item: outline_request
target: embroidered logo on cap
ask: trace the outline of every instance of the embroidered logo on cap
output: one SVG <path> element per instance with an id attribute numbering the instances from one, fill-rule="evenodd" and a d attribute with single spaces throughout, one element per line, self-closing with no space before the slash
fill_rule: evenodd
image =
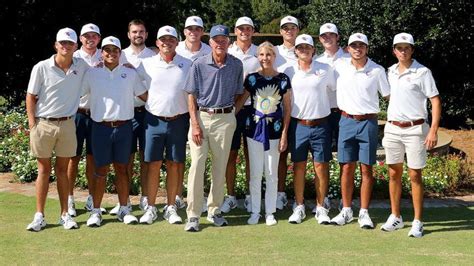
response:
<path id="1" fill-rule="evenodd" d="M 68 36 L 70 36 L 70 33 L 68 32 L 64 33 Z"/>
<path id="2" fill-rule="evenodd" d="M 303 36 L 302 39 L 303 41 L 307 41 L 307 38 Z"/>
<path id="3" fill-rule="evenodd" d="M 94 27 L 92 26 L 89 27 L 91 28 L 89 29 L 94 30 Z"/>
<path id="4" fill-rule="evenodd" d="M 325 26 L 328 28 L 326 29 L 331 29 L 331 26 L 329 25 Z"/>
<path id="5" fill-rule="evenodd" d="M 223 28 L 220 27 L 216 29 L 216 31 L 220 32 L 224 32 L 224 28 Z"/>
<path id="6" fill-rule="evenodd" d="M 355 36 L 359 39 L 362 39 L 362 36 L 360 35 Z"/>
<path id="7" fill-rule="evenodd" d="M 400 37 L 404 40 L 407 40 L 407 37 L 406 36 L 402 36 Z"/>
<path id="8" fill-rule="evenodd" d="M 194 22 L 198 22 L 197 18 L 193 18 L 193 20 Z"/>

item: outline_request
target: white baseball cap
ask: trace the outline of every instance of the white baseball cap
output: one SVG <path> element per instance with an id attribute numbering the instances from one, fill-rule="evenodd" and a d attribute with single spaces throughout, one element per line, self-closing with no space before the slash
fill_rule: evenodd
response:
<path id="1" fill-rule="evenodd" d="M 368 39 L 366 35 L 361 33 L 354 33 L 349 37 L 348 44 L 349 46 L 352 43 L 357 41 L 365 43 L 367 46 L 368 44 Z"/>
<path id="2" fill-rule="evenodd" d="M 112 45 L 118 47 L 120 50 L 121 48 L 121 44 L 119 39 L 113 36 L 108 36 L 102 40 L 102 44 L 101 46 L 102 48 L 106 46 L 107 45 Z"/>
<path id="3" fill-rule="evenodd" d="M 338 34 L 338 30 L 335 24 L 331 23 L 326 23 L 321 26 L 319 31 L 319 35 L 323 35 L 325 33 L 333 33 Z"/>
<path id="4" fill-rule="evenodd" d="M 252 19 L 248 17 L 245 16 L 243 17 L 238 18 L 235 24 L 235 27 L 238 27 L 242 25 L 248 25 L 253 27 L 254 29 L 254 25 Z"/>
<path id="5" fill-rule="evenodd" d="M 157 39 L 158 39 L 164 36 L 171 36 L 177 38 L 177 33 L 175 28 L 167 25 L 168 26 L 164 26 L 159 29 L 157 35 Z"/>
<path id="6" fill-rule="evenodd" d="M 204 28 L 202 19 L 200 17 L 196 16 L 191 16 L 187 18 L 185 24 L 185 28 L 186 28 L 190 26 L 198 26 L 202 28 Z"/>
<path id="7" fill-rule="evenodd" d="M 57 32 L 56 39 L 57 42 L 64 41 L 69 41 L 75 43 L 77 43 L 77 35 L 75 31 L 73 29 L 69 28 L 62 28 Z"/>
<path id="8" fill-rule="evenodd" d="M 405 43 L 409 44 L 414 45 L 414 39 L 412 35 L 408 33 L 400 33 L 395 35 L 393 41 L 393 45 L 395 45 L 399 43 Z"/>
<path id="9" fill-rule="evenodd" d="M 284 25 L 289 23 L 294 24 L 298 27 L 299 27 L 298 21 L 295 17 L 291 16 L 287 16 L 283 18 L 282 18 L 280 22 L 280 28 Z"/>
<path id="10" fill-rule="evenodd" d="M 80 34 L 81 36 L 86 33 L 91 32 L 92 32 L 96 33 L 100 35 L 100 30 L 98 26 L 92 23 L 88 23 L 90 24 L 85 24 L 82 28 Z"/>
<path id="11" fill-rule="evenodd" d="M 306 44 L 310 45 L 314 47 L 314 43 L 313 39 L 310 35 L 306 34 L 300 34 L 302 35 L 298 35 L 295 41 L 295 47 L 301 44 Z"/>

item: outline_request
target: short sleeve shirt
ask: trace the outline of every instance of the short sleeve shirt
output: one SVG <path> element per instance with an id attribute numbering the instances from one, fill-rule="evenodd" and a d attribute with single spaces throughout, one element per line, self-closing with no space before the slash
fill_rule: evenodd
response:
<path id="1" fill-rule="evenodd" d="M 257 72 L 248 75 L 245 80 L 244 85 L 245 89 L 250 93 L 251 103 L 251 115 L 247 118 L 246 127 L 246 135 L 251 138 L 260 142 L 271 139 L 278 139 L 281 137 L 283 126 L 283 117 L 282 110 L 283 96 L 291 87 L 290 79 L 285 73 L 280 73 L 276 76 L 269 78 L 264 77 Z M 266 130 L 262 130 L 264 126 Z"/>
<path id="2" fill-rule="evenodd" d="M 241 60 L 243 64 L 244 78 L 249 74 L 252 73 L 257 72 L 260 67 L 260 64 L 256 56 L 257 56 L 257 46 L 253 44 L 251 44 L 250 48 L 245 52 L 241 50 L 239 46 L 234 42 L 234 43 L 228 50 L 229 54 L 230 54 Z M 248 99 L 245 103 L 245 105 L 250 105 L 250 99 Z"/>
<path id="3" fill-rule="evenodd" d="M 86 53 L 82 48 L 74 52 L 74 57 L 80 58 L 84 60 L 90 67 L 94 67 L 96 66 L 103 61 L 100 49 L 96 49 L 96 52 L 92 56 L 87 53 Z M 79 107 L 84 108 L 90 108 L 90 95 L 86 94 L 80 98 Z"/>
<path id="4" fill-rule="evenodd" d="M 198 107 L 215 108 L 229 107 L 234 105 L 235 101 L 235 95 L 242 94 L 243 92 L 243 66 L 240 60 L 229 54 L 227 54 L 225 63 L 222 67 L 218 67 L 214 62 L 212 54 L 207 55 L 199 58 L 194 61 L 188 74 L 184 88 L 185 91 L 192 94 L 196 97 Z"/>
<path id="5" fill-rule="evenodd" d="M 186 78 L 192 63 L 191 60 L 185 58 L 177 54 L 169 64 L 163 60 L 161 56 L 158 54 L 154 56 L 143 60 L 141 65 L 138 70 L 143 67 L 145 74 L 146 87 L 149 88 L 148 93 L 148 99 L 145 107 L 152 115 L 169 117 L 189 112 L 188 111 L 187 98 L 187 93 L 183 90 Z"/>
<path id="6" fill-rule="evenodd" d="M 211 47 L 205 43 L 201 42 L 201 47 L 199 51 L 195 52 L 191 52 L 186 46 L 185 41 L 181 41 L 176 48 L 176 52 L 180 55 L 184 57 L 193 61 L 200 57 L 207 55 L 211 53 Z"/>
<path id="7" fill-rule="evenodd" d="M 288 48 L 282 44 L 283 45 L 278 45 L 276 48 L 276 57 L 274 63 L 274 67 L 278 72 L 282 72 L 284 71 L 280 67 L 286 64 L 292 64 L 297 62 L 297 58 L 295 54 L 295 49 L 294 47 L 290 48 Z"/>
<path id="8" fill-rule="evenodd" d="M 388 79 L 390 86 L 390 99 L 387 114 L 388 121 L 411 121 L 428 118 L 427 106 L 427 99 L 439 95 L 434 79 L 430 70 L 416 61 L 417 60 L 413 60 L 412 65 L 403 73 L 399 75 L 398 64 L 391 66 L 388 71 Z"/>
<path id="9" fill-rule="evenodd" d="M 107 67 L 95 68 L 90 68 L 86 75 L 85 74 L 83 93 L 90 93 L 91 99 L 91 117 L 95 122 L 124 120 L 128 120 L 134 118 L 134 109 L 133 100 L 134 96 L 139 96 L 147 91 L 141 79 L 135 70 L 120 65 L 110 71 Z"/>
<path id="10" fill-rule="evenodd" d="M 342 58 L 350 58 L 350 54 L 343 51 L 343 49 L 339 47 L 338 51 L 332 56 L 325 52 L 318 56 L 317 55 L 316 61 L 330 65 L 332 67 L 334 67 L 335 62 L 341 59 Z M 338 108 L 336 91 L 334 90 L 329 90 L 328 92 L 330 104 L 331 109 L 332 108 Z"/>
<path id="11" fill-rule="evenodd" d="M 375 63 L 370 58 L 363 68 L 357 70 L 349 58 L 338 61 L 335 65 L 335 73 L 337 85 L 337 102 L 340 109 L 350 114 L 356 115 L 378 113 L 379 111 L 379 103 L 378 92 L 384 97 L 389 95 L 390 91 L 385 71 L 383 67 Z"/>
<path id="12" fill-rule="evenodd" d="M 328 116 L 330 112 L 329 98 L 328 91 L 335 91 L 336 87 L 336 82 L 333 69 L 329 65 L 315 61 L 312 62 L 310 70 L 306 71 L 301 70 L 298 65 L 295 65 L 286 69 L 285 73 L 290 77 L 292 85 L 292 97 L 291 116 L 295 118 L 309 120 L 322 118 Z"/>
<path id="13" fill-rule="evenodd" d="M 78 108 L 83 79 L 85 74 L 89 68 L 88 64 L 79 58 L 73 58 L 73 62 L 69 69 L 66 73 L 55 65 L 55 54 L 53 56 L 36 64 L 32 70 L 28 86 L 27 92 L 38 97 L 35 110 L 35 117 L 55 118 L 71 116 L 75 114 Z"/>

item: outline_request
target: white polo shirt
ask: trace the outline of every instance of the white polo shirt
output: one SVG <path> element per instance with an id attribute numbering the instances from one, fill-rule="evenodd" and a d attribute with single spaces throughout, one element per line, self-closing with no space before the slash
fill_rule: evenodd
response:
<path id="1" fill-rule="evenodd" d="M 196 52 L 191 52 L 187 47 L 186 48 L 185 41 L 181 41 L 176 48 L 176 53 L 177 53 L 183 57 L 189 59 L 193 61 L 198 58 L 208 54 L 212 51 L 210 46 L 202 42 L 201 41 L 201 46 L 200 50 Z"/>
<path id="2" fill-rule="evenodd" d="M 137 54 L 136 55 L 130 46 L 124 49 L 123 49 L 121 54 L 120 61 L 121 64 L 129 63 L 133 65 L 137 69 L 140 64 L 142 60 L 142 59 L 150 57 L 156 55 L 156 52 L 151 49 L 147 47 L 146 47 L 141 51 Z M 145 102 L 140 99 L 141 98 L 135 97 L 134 100 L 134 107 L 140 107 L 145 105 Z"/>
<path id="3" fill-rule="evenodd" d="M 83 82 L 83 78 L 89 67 L 87 63 L 78 58 L 73 58 L 72 64 L 67 73 L 55 65 L 54 59 L 56 54 L 47 59 L 39 62 L 33 67 L 28 85 L 27 92 L 38 97 L 35 110 L 35 117 L 54 118 L 65 117 L 74 115 L 77 110 L 81 93 L 81 89 Z"/>
<path id="4" fill-rule="evenodd" d="M 332 56 L 331 56 L 326 52 L 324 52 L 320 55 L 316 57 L 316 61 L 330 65 L 332 67 L 334 67 L 335 62 L 341 58 L 350 58 L 350 54 L 349 53 L 345 53 L 342 48 L 339 47 L 338 51 Z M 337 101 L 337 94 L 335 90 L 330 90 L 328 91 L 330 106 L 332 108 L 338 108 Z"/>
<path id="5" fill-rule="evenodd" d="M 132 119 L 134 116 L 133 98 L 146 92 L 144 85 L 136 70 L 119 65 L 111 71 L 107 67 L 95 68 L 90 68 L 84 78 L 83 94 L 90 93 L 91 98 L 90 100 L 91 118 L 97 122 L 107 121 L 126 120 Z"/>
<path id="6" fill-rule="evenodd" d="M 336 88 L 336 82 L 333 69 L 329 65 L 315 61 L 314 60 L 309 71 L 305 71 L 301 70 L 298 64 L 288 67 L 283 71 L 291 78 L 292 92 L 292 96 L 291 117 L 302 119 L 317 119 L 325 117 L 331 114 L 328 95 L 328 90 L 334 91 Z"/>
<path id="7" fill-rule="evenodd" d="M 176 54 L 172 61 L 169 63 L 163 60 L 161 56 L 158 54 L 152 57 L 144 59 L 138 70 L 139 72 L 143 72 L 148 89 L 148 98 L 145 106 L 146 110 L 156 116 L 170 117 L 188 112 L 187 98 L 188 98 L 187 92 L 184 89 L 185 81 L 192 63 L 192 61 Z"/>
<path id="8" fill-rule="evenodd" d="M 280 67 L 288 63 L 290 64 L 295 63 L 297 62 L 297 58 L 295 54 L 295 47 L 289 48 L 288 48 L 282 44 L 277 46 L 276 47 L 276 56 L 275 60 L 274 65 L 278 72 L 283 72 L 284 69 Z"/>
<path id="9" fill-rule="evenodd" d="M 411 65 L 404 73 L 399 74 L 398 68 L 398 64 L 392 65 L 388 70 L 388 79 L 390 86 L 390 99 L 387 114 L 388 121 L 411 121 L 428 118 L 427 103 L 427 99 L 439 95 L 434 79 L 430 70 L 416 61 L 414 59 Z"/>
<path id="10" fill-rule="evenodd" d="M 340 109 L 350 114 L 359 115 L 363 114 L 378 113 L 379 111 L 379 100 L 377 92 L 379 92 L 384 97 L 390 94 L 389 86 L 384 68 L 369 59 L 364 67 L 358 70 L 355 67 L 351 62 L 350 58 L 339 60 L 335 63 L 335 73 L 337 84 L 337 102 Z"/>
<path id="11" fill-rule="evenodd" d="M 101 53 L 101 49 L 96 49 L 96 52 L 92 56 L 85 52 L 82 48 L 76 51 L 75 51 L 73 56 L 78 58 L 82 58 L 90 67 L 94 67 L 103 61 Z M 82 108 L 89 109 L 90 107 L 90 95 L 86 95 L 82 96 L 79 103 L 79 107 Z"/>
<path id="12" fill-rule="evenodd" d="M 232 46 L 228 48 L 228 53 L 234 56 L 242 61 L 244 73 L 244 81 L 246 77 L 246 76 L 251 73 L 257 72 L 260 67 L 260 64 L 256 56 L 257 56 L 257 46 L 253 44 L 252 43 L 250 47 L 245 54 L 238 45 L 237 45 L 235 41 Z M 251 101 L 250 96 L 245 103 L 245 105 L 250 105 Z"/>

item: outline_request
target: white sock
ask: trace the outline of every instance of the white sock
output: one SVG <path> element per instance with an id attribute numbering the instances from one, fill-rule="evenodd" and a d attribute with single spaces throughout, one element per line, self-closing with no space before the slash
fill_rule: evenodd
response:
<path id="1" fill-rule="evenodd" d="M 73 195 L 69 195 L 68 197 L 68 201 L 74 202 L 74 196 Z"/>

